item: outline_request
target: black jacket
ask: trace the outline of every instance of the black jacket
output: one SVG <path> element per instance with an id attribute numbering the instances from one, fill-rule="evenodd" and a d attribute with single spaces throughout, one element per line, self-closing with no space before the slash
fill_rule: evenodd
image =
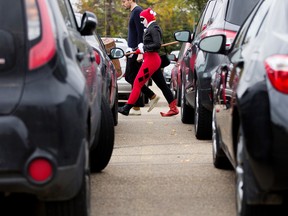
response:
<path id="1" fill-rule="evenodd" d="M 162 31 L 161 29 L 156 22 L 152 22 L 145 31 L 143 37 L 143 44 L 144 44 L 143 48 L 144 52 L 158 52 L 161 47 L 162 41 Z"/>

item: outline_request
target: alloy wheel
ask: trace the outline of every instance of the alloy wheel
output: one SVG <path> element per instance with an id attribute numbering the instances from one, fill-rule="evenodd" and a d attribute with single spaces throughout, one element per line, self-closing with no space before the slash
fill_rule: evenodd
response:
<path id="1" fill-rule="evenodd" d="M 244 192 L 243 191 L 244 182 L 244 178 L 243 159 L 243 136 L 240 134 L 239 136 L 237 148 L 237 157 L 236 176 L 236 199 L 237 211 L 237 215 L 240 215 L 242 211 L 243 196 Z"/>

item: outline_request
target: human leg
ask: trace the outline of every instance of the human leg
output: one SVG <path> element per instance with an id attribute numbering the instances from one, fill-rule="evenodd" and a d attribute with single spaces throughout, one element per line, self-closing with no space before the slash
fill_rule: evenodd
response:
<path id="1" fill-rule="evenodd" d="M 160 89 L 169 105 L 170 110 L 166 113 L 160 112 L 160 114 L 164 117 L 176 115 L 180 112 L 179 111 L 176 105 L 176 99 L 174 99 L 173 94 L 169 88 L 166 83 L 162 72 L 160 68 L 152 75 L 152 78 L 155 83 Z"/>
<path id="2" fill-rule="evenodd" d="M 159 56 L 157 52 L 153 53 L 144 53 L 144 57 L 145 61 L 142 64 L 134 81 L 132 90 L 129 96 L 128 102 L 122 108 L 121 106 L 117 111 L 125 115 L 129 115 L 129 112 L 137 100 L 141 92 L 141 89 L 149 79 L 152 75 L 160 66 L 161 61 Z"/>
<path id="3" fill-rule="evenodd" d="M 142 64 L 142 62 L 138 62 L 137 60 L 137 56 L 135 53 L 131 58 L 127 58 L 127 61 L 125 75 L 125 79 L 128 83 L 132 84 L 131 85 L 133 89 L 133 84 L 136 76 Z M 140 107 L 143 106 L 143 97 L 139 97 L 135 104 L 134 103 L 133 109 L 131 113 L 131 115 L 141 115 Z M 146 85 L 144 85 L 141 90 L 142 93 L 151 100 L 152 99 L 156 96 L 154 92 Z"/>

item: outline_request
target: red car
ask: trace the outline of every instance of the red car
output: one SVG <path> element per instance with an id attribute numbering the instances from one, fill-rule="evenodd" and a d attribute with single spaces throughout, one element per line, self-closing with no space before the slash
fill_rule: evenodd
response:
<path id="1" fill-rule="evenodd" d="M 183 66 L 183 58 L 186 51 L 190 45 L 191 44 L 187 42 L 183 42 L 178 57 L 178 59 L 174 67 L 172 68 L 171 73 L 171 77 L 170 88 L 174 95 L 177 100 L 177 106 L 181 106 L 181 70 Z"/>

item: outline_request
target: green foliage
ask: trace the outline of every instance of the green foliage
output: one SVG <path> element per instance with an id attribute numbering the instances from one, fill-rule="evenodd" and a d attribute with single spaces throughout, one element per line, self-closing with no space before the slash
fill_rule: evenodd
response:
<path id="1" fill-rule="evenodd" d="M 157 20 L 163 31 L 164 41 L 165 43 L 174 41 L 174 37 L 173 35 L 175 31 L 185 29 L 192 31 L 198 19 L 200 13 L 206 1 L 207 0 L 138 0 L 137 3 L 144 9 L 150 7 L 157 13 Z M 98 20 L 97 32 L 103 37 L 121 37 L 126 38 L 128 29 L 127 29 L 130 11 L 123 8 L 121 4 L 121 0 L 81 0 L 77 7 L 79 12 L 88 11 L 94 12 L 97 16 Z M 167 47 L 168 51 L 180 49 L 180 44 Z"/>

